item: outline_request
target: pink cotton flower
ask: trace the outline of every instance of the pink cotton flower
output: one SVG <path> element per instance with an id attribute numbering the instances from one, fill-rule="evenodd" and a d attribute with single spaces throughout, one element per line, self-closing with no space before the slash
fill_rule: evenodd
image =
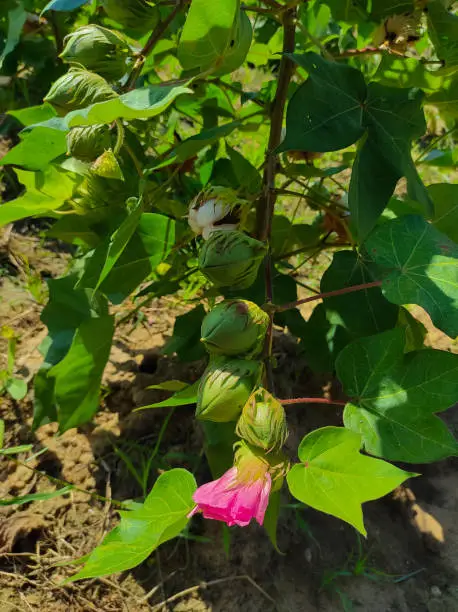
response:
<path id="1" fill-rule="evenodd" d="M 198 488 L 192 498 L 198 505 L 190 512 L 189 517 L 200 511 L 205 518 L 223 521 L 229 526 L 247 526 L 253 517 L 262 526 L 268 504 L 272 481 L 268 470 L 262 470 L 250 478 L 249 474 L 240 474 L 240 467 L 234 466 L 226 472 L 219 479 L 205 484 Z"/>

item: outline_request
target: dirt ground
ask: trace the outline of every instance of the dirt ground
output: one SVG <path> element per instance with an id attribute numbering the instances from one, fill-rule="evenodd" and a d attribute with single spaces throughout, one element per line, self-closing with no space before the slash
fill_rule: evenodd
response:
<path id="1" fill-rule="evenodd" d="M 142 490 L 123 458 L 128 455 L 139 473 L 157 441 L 167 410 L 133 412 L 134 408 L 165 398 L 164 392 L 145 388 L 172 378 L 192 382 L 202 373 L 204 362 L 185 364 L 160 354 L 160 348 L 172 331 L 174 317 L 184 309 L 176 300 L 163 299 L 146 308 L 143 322 L 125 324 L 118 332 L 104 380 L 103 404 L 93 423 L 58 436 L 52 423 L 31 434 L 31 396 L 18 403 L 0 396 L 0 416 L 5 422 L 5 447 L 33 443 L 34 460 L 24 465 L 27 455 L 18 455 L 19 462 L 0 458 L 0 498 L 52 490 L 60 486 L 36 472 L 41 470 L 54 478 L 70 482 L 93 495 L 77 490 L 62 498 L 0 508 L 0 612 L 31 611 L 172 612 L 254 612 L 276 610 L 284 612 L 359 610 L 365 612 L 456 612 L 458 608 L 458 493 L 457 460 L 451 459 L 429 466 L 413 466 L 423 474 L 380 501 L 364 504 L 368 539 L 359 538 L 349 525 L 308 508 L 297 509 L 285 492 L 279 525 L 279 552 L 275 551 L 261 528 L 232 529 L 230 550 L 224 553 L 221 524 L 195 518 L 188 537 L 169 542 L 136 569 L 118 575 L 62 586 L 60 582 L 75 571 L 67 563 L 91 551 L 119 519 L 114 504 L 101 498 L 123 500 L 141 497 Z M 39 319 L 40 308 L 24 288 L 24 276 L 14 259 L 2 263 L 12 273 L 0 278 L 0 323 L 12 326 L 20 336 L 17 364 L 19 374 L 30 380 L 42 360 L 36 348 L 47 332 Z M 179 408 L 164 433 L 149 479 L 150 485 L 160 469 L 181 465 L 195 472 L 200 484 L 209 477 L 201 451 L 201 435 L 190 408 Z M 277 335 L 275 345 L 278 396 L 285 397 L 338 393 L 335 382 L 312 375 L 292 338 Z M 289 408 L 290 437 L 287 446 L 292 455 L 303 435 L 313 427 L 341 423 L 341 409 L 312 405 Z M 36 239 L 15 232 L 8 235 L 8 252 L 26 252 L 35 271 L 43 276 L 65 272 L 66 255 L 52 253 Z M 456 350 L 451 341 L 430 326 L 427 315 L 418 311 L 430 330 L 429 340 L 445 350 Z M 458 429 L 458 410 L 450 409 L 444 417 L 455 433 Z"/>

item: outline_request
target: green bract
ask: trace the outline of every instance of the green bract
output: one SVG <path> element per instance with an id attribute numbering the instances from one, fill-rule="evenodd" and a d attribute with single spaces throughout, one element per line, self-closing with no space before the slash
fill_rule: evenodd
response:
<path id="1" fill-rule="evenodd" d="M 263 343 L 269 320 L 268 315 L 258 306 L 254 303 L 246 300 L 228 300 L 219 304 L 207 314 L 203 321 L 201 330 L 202 340 L 208 352 L 215 354 L 234 355 L 254 355 L 262 349 Z"/>
<path id="2" fill-rule="evenodd" d="M 231 231 L 216 231 L 212 233 L 200 252 L 199 261 L 200 271 L 217 287 L 229 287 L 234 290 L 240 290 L 250 287 L 256 278 L 259 266 L 266 253 L 266 246 L 261 242 L 236 229 Z"/>
<path id="3" fill-rule="evenodd" d="M 217 357 L 212 359 L 202 377 L 198 391 L 196 415 L 199 419 L 221 422 L 236 421 L 243 407 L 262 376 L 263 365 L 259 362 L 237 359 L 226 359 L 222 357 Z"/>
<path id="4" fill-rule="evenodd" d="M 60 56 L 65 63 L 78 64 L 89 70 L 97 73 L 108 80 L 119 80 L 127 71 L 127 61 L 131 53 L 128 43 L 119 33 L 97 25 L 89 24 L 78 29 L 64 38 L 65 47 Z"/>
<path id="5" fill-rule="evenodd" d="M 102 154 L 106 149 L 110 148 L 111 144 L 110 127 L 100 124 L 91 126 L 85 127 L 76 127 L 70 130 L 67 136 L 67 151 L 68 155 L 75 157 L 83 161 L 92 161 Z"/>
<path id="6" fill-rule="evenodd" d="M 155 27 L 159 19 L 159 12 L 156 6 L 152 3 L 142 0 L 102 0 L 102 5 L 108 17 L 116 21 L 126 28 L 141 33 L 145 33 Z"/>
<path id="7" fill-rule="evenodd" d="M 47 102 L 51 104 L 59 115 L 62 116 L 73 110 L 81 109 L 94 103 L 108 100 L 117 97 L 117 95 L 108 84 L 103 77 L 83 69 L 73 68 L 70 71 L 61 77 L 54 83 L 44 99 Z"/>
<path id="8" fill-rule="evenodd" d="M 250 396 L 243 409 L 242 414 L 237 424 L 237 435 L 253 446 L 259 447 L 268 452 L 280 450 L 284 444 L 288 436 L 288 432 L 285 412 L 282 404 L 265 389 L 259 389 Z"/>

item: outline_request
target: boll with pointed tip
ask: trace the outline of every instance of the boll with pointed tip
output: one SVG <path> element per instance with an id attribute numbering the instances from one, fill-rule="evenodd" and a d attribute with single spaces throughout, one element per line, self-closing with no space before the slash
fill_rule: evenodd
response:
<path id="1" fill-rule="evenodd" d="M 243 355 L 248 358 L 260 353 L 262 349 L 269 321 L 269 316 L 259 306 L 252 302 L 238 299 L 240 300 L 226 300 L 217 305 L 207 314 L 203 320 L 201 330 L 202 340 L 207 351 L 212 354 L 235 355 Z"/>
<path id="2" fill-rule="evenodd" d="M 230 231 L 213 231 L 199 254 L 199 267 L 202 273 L 217 287 L 229 287 L 233 290 L 241 290 L 250 287 L 256 279 L 259 267 L 266 254 L 267 248 L 265 244 L 238 230 Z"/>
<path id="3" fill-rule="evenodd" d="M 219 422 L 228 422 L 237 420 L 246 402 L 254 389 L 260 382 L 263 372 L 263 366 L 261 362 L 238 359 L 227 359 L 223 357 L 213 357 L 210 362 L 201 379 L 198 390 L 196 415 L 197 419 Z"/>

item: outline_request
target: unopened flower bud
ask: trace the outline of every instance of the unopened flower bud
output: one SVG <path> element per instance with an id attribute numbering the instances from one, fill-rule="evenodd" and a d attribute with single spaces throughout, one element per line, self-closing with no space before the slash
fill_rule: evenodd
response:
<path id="1" fill-rule="evenodd" d="M 153 3 L 145 0 L 102 0 L 102 5 L 108 17 L 121 24 L 124 28 L 132 30 L 139 33 L 144 33 L 153 30 L 159 20 L 159 10 Z"/>
<path id="2" fill-rule="evenodd" d="M 263 368 L 262 362 L 232 359 L 228 360 L 222 357 L 215 357 L 210 362 L 202 377 L 199 385 L 196 414 L 197 418 L 217 422 L 227 422 L 236 421 L 254 388 L 259 384 L 262 376 Z"/>
<path id="3" fill-rule="evenodd" d="M 227 355 L 245 355 L 250 357 L 259 353 L 262 348 L 269 321 L 268 315 L 258 306 L 254 303 L 246 300 L 226 300 L 213 308 L 204 318 L 201 329 L 202 341 L 209 353 Z"/>
<path id="4" fill-rule="evenodd" d="M 281 403 L 266 390 L 262 388 L 255 391 L 250 397 L 244 407 L 241 415 L 237 424 L 236 434 L 251 445 L 261 448 L 267 452 L 280 450 L 287 438 L 288 434 L 285 411 Z"/>
<path id="5" fill-rule="evenodd" d="M 131 53 L 130 47 L 122 35 L 116 32 L 95 24 L 90 24 L 79 28 L 65 37 L 64 42 L 64 49 L 60 56 L 65 63 L 78 64 L 89 70 L 97 73 L 108 80 L 118 80 L 127 72 L 127 61 Z"/>
<path id="6" fill-rule="evenodd" d="M 90 162 L 94 160 L 102 154 L 105 150 L 110 148 L 111 144 L 110 128 L 102 124 L 98 124 L 90 126 L 72 128 L 67 135 L 67 154 L 82 161 Z"/>
<path id="7" fill-rule="evenodd" d="M 235 290 L 240 290 L 250 287 L 255 281 L 260 264 L 266 254 L 266 245 L 236 229 L 232 231 L 216 231 L 211 234 L 209 240 L 204 244 L 199 257 L 199 266 L 202 273 L 217 287 L 229 287 Z"/>
<path id="8" fill-rule="evenodd" d="M 117 95 L 103 78 L 99 75 L 82 69 L 73 68 L 54 83 L 44 99 L 44 100 L 52 105 L 61 117 L 71 111 L 83 108 L 92 104 L 117 97 Z"/>

